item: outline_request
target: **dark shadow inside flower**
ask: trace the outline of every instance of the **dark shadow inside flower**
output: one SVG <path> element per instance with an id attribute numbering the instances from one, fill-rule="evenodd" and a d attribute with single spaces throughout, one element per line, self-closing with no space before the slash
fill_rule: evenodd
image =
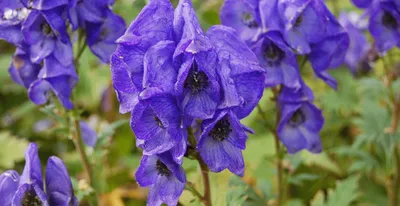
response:
<path id="1" fill-rule="evenodd" d="M 295 127 L 296 127 L 305 122 L 306 118 L 305 119 L 305 115 L 301 109 L 298 109 L 292 116 L 289 120 L 288 123 L 290 126 Z"/>
<path id="2" fill-rule="evenodd" d="M 210 136 L 215 140 L 220 141 L 222 141 L 229 137 L 229 135 L 232 131 L 228 119 L 224 118 L 224 119 L 219 120 L 215 126 L 213 128 L 208 134 Z"/>
<path id="3" fill-rule="evenodd" d="M 242 12 L 241 19 L 243 23 L 244 24 L 248 27 L 251 28 L 255 28 L 259 27 L 259 25 L 256 20 L 252 17 L 251 13 L 245 12 L 243 14 Z"/>
<path id="4" fill-rule="evenodd" d="M 263 55 L 267 62 L 269 66 L 276 66 L 281 63 L 282 59 L 285 58 L 285 52 L 277 46 L 274 42 L 270 41 L 268 42 L 263 44 L 264 49 L 263 50 Z"/>
<path id="5" fill-rule="evenodd" d="M 382 24 L 388 28 L 391 29 L 396 29 L 398 26 L 398 24 L 396 20 L 393 15 L 386 11 L 385 11 L 383 15 L 382 16 Z"/>
<path id="6" fill-rule="evenodd" d="M 168 168 L 162 161 L 158 159 L 156 162 L 156 169 L 159 175 L 169 177 L 173 174 L 172 173 Z"/>
<path id="7" fill-rule="evenodd" d="M 21 202 L 22 206 L 41 206 L 42 204 L 42 202 L 34 190 L 33 190 L 26 192 Z"/>
<path id="8" fill-rule="evenodd" d="M 184 83 L 184 88 L 186 89 L 190 89 L 193 95 L 198 93 L 203 90 L 207 88 L 209 84 L 209 80 L 207 75 L 202 71 L 199 71 L 198 66 L 196 60 L 194 60 L 192 64 L 188 75 Z"/>

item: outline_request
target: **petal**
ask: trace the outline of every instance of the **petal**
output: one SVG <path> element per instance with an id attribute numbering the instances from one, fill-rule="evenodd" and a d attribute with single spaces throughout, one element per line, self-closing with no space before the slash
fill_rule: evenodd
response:
<path id="1" fill-rule="evenodd" d="M 31 142 L 25 152 L 25 166 L 22 174 L 20 178 L 20 185 L 25 184 L 37 184 L 42 191 L 43 189 L 43 184 L 41 166 L 40 160 L 38 156 L 38 148 L 36 144 Z"/>
<path id="2" fill-rule="evenodd" d="M 61 159 L 57 157 L 53 156 L 48 159 L 46 170 L 46 190 L 48 195 L 49 205 L 72 206 L 77 206 L 78 202 L 74 195 L 74 191 L 72 185 L 69 175 L 65 166 Z"/>
<path id="3" fill-rule="evenodd" d="M 7 170 L 9 171 L 6 171 L 0 175 L 0 191 L 1 197 L 0 195 L 0 200 L 4 206 L 11 206 L 11 202 L 12 198 L 17 190 L 19 182 L 19 178 L 20 178 L 19 174 L 15 171 L 11 170 Z"/>
<path id="4" fill-rule="evenodd" d="M 37 77 L 41 68 L 40 64 L 35 64 L 30 61 L 29 54 L 26 54 L 23 50 L 19 49 L 17 49 L 17 50 L 13 57 L 9 70 L 10 75 L 14 81 L 21 85 L 27 87 L 25 88 L 29 88 L 30 84 L 35 81 L 38 77 Z"/>
<path id="5" fill-rule="evenodd" d="M 207 135 L 207 136 L 201 138 L 197 147 L 198 152 L 199 151 L 202 158 L 212 172 L 220 172 L 226 168 L 228 167 L 230 161 L 230 157 L 226 154 L 223 148 L 222 143 L 216 140 L 215 140 Z"/>
<path id="6" fill-rule="evenodd" d="M 222 144 L 223 149 L 226 154 L 229 158 L 230 160 L 228 165 L 228 169 L 233 173 L 239 176 L 243 176 L 244 174 L 244 162 L 242 154 L 242 150 L 236 147 L 229 142 L 227 141 L 223 141 Z"/>
<path id="7" fill-rule="evenodd" d="M 158 174 L 156 168 L 156 161 L 158 160 L 157 156 L 151 156 L 143 155 L 139 166 L 135 174 L 135 178 L 138 183 L 141 187 L 146 187 L 152 185 L 156 182 Z"/>
<path id="8" fill-rule="evenodd" d="M 177 205 L 179 197 L 180 197 L 182 193 L 185 186 L 185 183 L 180 182 L 178 179 L 174 178 L 168 178 L 164 176 L 159 176 L 156 183 L 160 185 L 159 195 L 161 200 L 168 205 Z"/>
<path id="9" fill-rule="evenodd" d="M 98 138 L 97 134 L 86 122 L 82 121 L 80 121 L 80 124 L 82 135 L 83 140 L 86 145 L 93 148 L 96 146 L 97 138 Z"/>
<path id="10" fill-rule="evenodd" d="M 290 127 L 291 126 L 281 126 L 281 130 L 278 130 L 278 135 L 280 139 L 280 141 L 284 144 L 287 149 L 288 153 L 292 154 L 296 153 L 301 150 L 307 148 L 307 142 L 302 133 L 298 129 Z"/>

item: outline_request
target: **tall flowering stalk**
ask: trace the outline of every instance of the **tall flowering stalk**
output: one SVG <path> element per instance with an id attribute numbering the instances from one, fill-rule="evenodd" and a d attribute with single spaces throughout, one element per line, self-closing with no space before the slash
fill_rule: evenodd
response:
<path id="1" fill-rule="evenodd" d="M 275 136 L 277 159 L 278 183 L 278 192 L 277 205 L 282 205 L 284 195 L 282 177 L 281 149 L 278 141 L 282 142 L 289 153 L 293 154 L 305 149 L 313 153 L 318 153 L 322 151 L 322 146 L 319 133 L 324 123 L 322 112 L 313 104 L 314 96 L 311 90 L 305 83 L 300 74 L 301 68 L 307 60 L 311 63 L 316 76 L 324 81 L 330 86 L 336 89 L 337 83 L 329 74 L 327 70 L 341 65 L 344 59 L 346 51 L 349 45 L 349 37 L 347 33 L 328 9 L 322 0 L 301 1 L 277 0 L 258 0 L 254 1 L 246 0 L 239 1 L 233 0 L 225 0 L 220 15 L 223 24 L 234 28 L 239 36 L 243 39 L 256 55 L 265 73 L 265 87 L 272 89 L 276 103 L 277 115 L 275 128 L 273 132 Z M 297 62 L 297 56 L 301 56 L 302 62 Z"/>
<path id="2" fill-rule="evenodd" d="M 205 34 L 201 28 L 190 0 L 181 0 L 175 10 L 169 0 L 152 0 L 143 9 L 129 27 L 126 33 L 117 40 L 118 46 L 111 59 L 111 68 L 113 84 L 119 100 L 121 113 L 131 112 L 131 126 L 136 138 L 136 143 L 143 151 L 143 157 L 135 176 L 139 185 L 150 187 L 148 205 L 160 205 L 164 203 L 175 206 L 187 182 L 185 174 L 181 166 L 185 156 L 198 160 L 204 180 L 205 191 L 200 198 L 206 205 L 211 205 L 211 196 L 209 184 L 208 171 L 220 172 L 226 169 L 239 176 L 244 175 L 244 163 L 242 152 L 246 147 L 247 133 L 253 132 L 239 121 L 247 116 L 254 109 L 262 95 L 263 90 L 264 74 L 256 57 L 242 40 L 238 38 L 232 28 L 221 26 L 213 26 Z"/>

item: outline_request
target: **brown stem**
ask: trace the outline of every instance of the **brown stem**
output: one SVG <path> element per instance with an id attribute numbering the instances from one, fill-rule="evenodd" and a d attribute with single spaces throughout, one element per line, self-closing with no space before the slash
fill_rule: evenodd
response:
<path id="1" fill-rule="evenodd" d="M 204 162 L 200 156 L 198 156 L 198 160 L 201 170 L 202 178 L 203 176 L 204 194 L 202 200 L 205 206 L 212 206 L 211 197 L 211 192 L 209 176 L 209 171 L 208 167 L 205 162 Z"/>
<path id="2" fill-rule="evenodd" d="M 391 190 L 392 190 L 391 199 L 391 205 L 394 206 L 398 206 L 398 194 L 400 182 L 400 160 L 398 148 L 399 147 L 395 146 L 394 156 L 395 166 L 395 172 Z M 398 114 L 397 116 L 399 116 Z"/>
<path id="3" fill-rule="evenodd" d="M 93 180 L 92 173 L 92 169 L 84 148 L 84 144 L 83 142 L 82 135 L 79 118 L 73 117 L 73 122 L 75 129 L 75 134 L 72 139 L 79 154 L 82 161 L 87 178 L 88 184 L 92 187 Z"/>

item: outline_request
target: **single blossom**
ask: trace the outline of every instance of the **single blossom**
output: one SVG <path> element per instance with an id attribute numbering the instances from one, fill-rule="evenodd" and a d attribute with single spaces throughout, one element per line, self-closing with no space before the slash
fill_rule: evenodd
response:
<path id="1" fill-rule="evenodd" d="M 111 59 L 111 69 L 113 85 L 118 97 L 120 104 L 120 112 L 124 113 L 132 111 L 134 107 L 138 102 L 138 95 L 142 90 L 144 67 L 144 63 L 143 59 L 146 52 L 150 47 L 164 40 L 174 40 L 172 23 L 174 14 L 172 4 L 166 0 L 152 0 L 149 4 L 144 7 L 135 20 L 131 24 L 123 36 L 117 40 L 118 46 Z"/>
<path id="2" fill-rule="evenodd" d="M 181 150 L 173 154 L 173 158 L 177 160 L 181 159 L 186 149 L 186 144 L 182 145 L 182 141 L 187 139 L 186 135 L 187 135 L 185 128 L 182 129 L 180 112 L 175 98 L 171 95 L 156 91 L 152 91 L 152 89 L 147 89 L 141 93 L 141 100 L 132 112 L 131 123 L 131 127 L 137 139 L 143 140 L 139 145 L 143 150 L 145 155 L 153 155 L 162 153 L 167 151 L 178 145 L 185 148 L 175 148 Z"/>
<path id="3" fill-rule="evenodd" d="M 38 79 L 38 75 L 40 70 L 42 68 L 40 64 L 36 64 L 31 62 L 29 53 L 28 53 L 22 49 L 18 48 L 13 56 L 10 67 L 9 68 L 9 72 L 12 79 L 17 83 L 27 88 L 36 80 Z"/>
<path id="4" fill-rule="evenodd" d="M 94 148 L 96 144 L 98 137 L 98 136 L 95 130 L 89 126 L 89 124 L 83 121 L 80 121 L 80 124 L 83 141 L 87 146 Z"/>
<path id="5" fill-rule="evenodd" d="M 262 25 L 260 16 L 260 12 L 258 4 L 259 4 L 257 0 L 226 0 L 223 5 L 221 9 L 220 16 L 222 24 L 231 27 L 237 31 L 239 37 L 246 42 L 250 44 L 257 40 L 258 34 L 262 32 Z"/>
<path id="6" fill-rule="evenodd" d="M 52 54 L 63 66 L 70 66 L 73 62 L 73 54 L 72 47 L 66 28 L 65 21 L 62 16 L 62 8 L 55 8 L 57 9 L 48 10 L 44 11 L 32 10 L 26 20 L 23 24 L 22 31 L 26 42 L 30 47 L 31 60 L 35 63 L 40 63 L 42 60 Z"/>
<path id="7" fill-rule="evenodd" d="M 389 0 L 385 1 L 381 1 L 373 6 L 371 13 L 370 21 L 369 26 L 369 30 L 375 41 L 378 53 L 383 53 L 388 50 L 396 46 L 400 47 L 400 10 L 397 9 L 395 1 Z"/>
<path id="8" fill-rule="evenodd" d="M 220 172 L 225 169 L 229 169 L 233 173 L 240 176 L 244 176 L 244 162 L 242 152 L 246 147 L 245 143 L 247 139 L 246 130 L 237 117 L 231 110 L 218 111 L 213 119 L 203 121 L 202 126 L 202 132 L 196 149 L 199 151 L 200 155 L 211 171 L 216 172 Z"/>
<path id="9" fill-rule="evenodd" d="M 322 128 L 324 123 L 324 119 L 321 111 L 310 102 L 308 101 L 299 102 L 295 103 L 291 103 L 281 102 L 280 107 L 281 111 L 280 112 L 281 116 L 277 132 L 280 139 L 287 149 L 289 153 L 293 154 L 303 149 L 306 149 L 314 153 L 318 153 L 322 151 L 322 147 L 320 138 L 319 133 Z"/>
<path id="10" fill-rule="evenodd" d="M 150 187 L 148 200 L 147 204 L 150 205 L 158 206 L 164 203 L 170 206 L 174 206 L 178 204 L 178 200 L 183 191 L 186 181 L 186 177 L 183 168 L 178 164 L 174 162 L 172 158 L 170 153 L 163 153 L 163 154 L 148 156 L 149 155 L 144 155 L 141 160 L 140 165 L 135 174 L 136 180 L 141 187 Z"/>
<path id="11" fill-rule="evenodd" d="M 66 109 L 72 109 L 73 105 L 70 99 L 73 87 L 74 87 L 78 79 L 73 63 L 69 66 L 65 67 L 53 56 L 48 56 L 44 61 L 43 67 L 38 75 L 38 79 L 31 84 L 28 91 L 28 95 L 31 100 L 36 104 L 40 105 L 46 103 L 53 92 L 57 98 L 58 98 Z"/>
<path id="12" fill-rule="evenodd" d="M 368 54 L 371 46 L 366 37 L 363 31 L 359 26 L 363 20 L 359 15 L 353 12 L 348 14 L 343 12 L 340 15 L 339 20 L 341 24 L 349 35 L 350 39 L 350 43 L 345 58 L 345 64 L 348 65 L 354 75 L 370 71 L 372 69 L 368 58 Z"/>
<path id="13" fill-rule="evenodd" d="M 110 10 L 107 10 L 107 15 L 104 20 L 104 21 L 99 23 L 95 23 L 87 22 L 85 27 L 87 38 L 87 42 L 89 47 L 94 54 L 104 63 L 108 63 L 112 54 L 115 50 L 118 45 L 114 42 L 124 34 L 126 26 L 124 20 L 119 16 L 115 14 Z"/>
<path id="14" fill-rule="evenodd" d="M 78 202 L 74 195 L 71 181 L 63 163 L 58 157 L 50 157 L 46 169 L 46 193 L 44 189 L 40 160 L 38 156 L 38 149 L 36 144 L 31 143 L 26 150 L 25 155 L 26 163 L 21 177 L 16 171 L 7 171 L 0 175 L 0 198 L 2 201 L 2 205 L 6 206 L 17 205 L 41 205 L 45 206 L 54 205 L 66 205 L 77 206 Z"/>
<path id="15" fill-rule="evenodd" d="M 218 61 L 217 74 L 220 80 L 221 90 L 221 100 L 218 106 L 218 109 L 224 109 L 231 108 L 236 114 L 239 119 L 241 119 L 249 115 L 256 106 L 262 96 L 264 89 L 264 71 L 259 65 L 257 58 L 244 42 L 237 37 L 234 29 L 220 25 L 211 27 L 207 32 L 207 36 L 213 44 L 218 55 Z"/>
<path id="16" fill-rule="evenodd" d="M 182 103 L 183 113 L 194 118 L 205 119 L 212 118 L 217 108 L 220 97 L 220 87 L 216 71 L 217 63 L 217 55 L 213 48 L 213 47 L 209 40 L 205 35 L 199 23 L 190 1 L 185 0 L 181 0 L 178 7 L 175 12 L 174 29 L 178 43 L 174 55 L 175 59 L 181 58 L 182 64 L 179 70 L 177 80 L 175 87 L 177 93 L 181 94 L 179 98 Z"/>
<path id="17" fill-rule="evenodd" d="M 259 59 L 260 65 L 264 68 L 266 73 L 265 78 L 265 87 L 273 87 L 282 84 L 288 87 L 295 88 L 295 89 L 300 87 L 299 78 L 300 80 L 300 75 L 299 71 L 296 57 L 290 47 L 286 43 L 279 32 L 273 31 L 266 33 L 262 35 L 261 34 L 262 38 L 252 46 L 252 49 Z"/>

